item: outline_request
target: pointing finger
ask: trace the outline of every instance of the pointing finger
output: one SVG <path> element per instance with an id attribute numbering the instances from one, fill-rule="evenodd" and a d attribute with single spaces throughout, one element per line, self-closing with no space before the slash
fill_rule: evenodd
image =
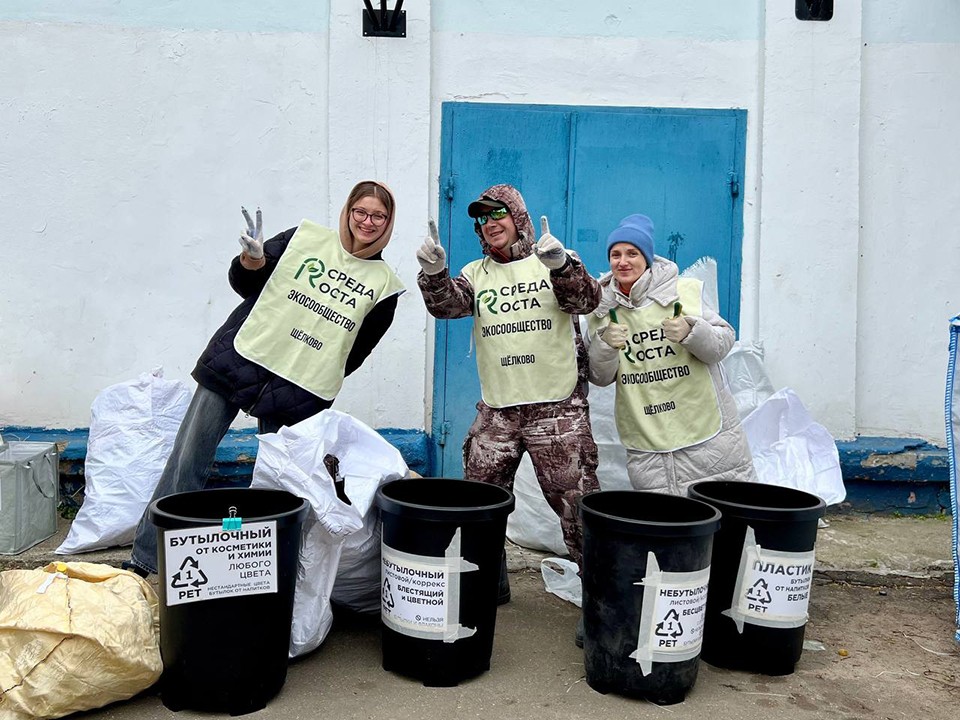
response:
<path id="1" fill-rule="evenodd" d="M 428 231 L 431 238 L 435 243 L 439 244 L 439 238 L 438 229 L 435 220 L 431 218 L 428 221 Z"/>
<path id="2" fill-rule="evenodd" d="M 547 216 L 543 215 L 540 219 L 541 223 L 541 234 L 543 235 L 550 234 L 549 222 Z"/>
<path id="3" fill-rule="evenodd" d="M 258 239 L 262 237 L 262 210 L 258 207 L 256 211 L 256 224 L 255 233 L 254 237 L 258 238 Z"/>

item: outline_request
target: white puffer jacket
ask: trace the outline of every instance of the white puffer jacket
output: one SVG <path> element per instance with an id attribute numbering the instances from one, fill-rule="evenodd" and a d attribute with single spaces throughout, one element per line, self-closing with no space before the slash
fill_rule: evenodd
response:
<path id="1" fill-rule="evenodd" d="M 685 316 L 692 322 L 691 332 L 681 343 L 693 356 L 707 366 L 717 395 L 722 419 L 720 432 L 710 440 L 671 452 L 650 452 L 627 450 L 627 473 L 634 489 L 685 495 L 690 484 L 702 480 L 757 481 L 748 444 L 740 424 L 734 399 L 728 389 L 720 362 L 729 352 L 735 341 L 735 330 L 715 311 L 702 301 L 702 317 Z M 656 255 L 653 264 L 632 287 L 629 297 L 620 292 L 609 272 L 600 279 L 603 295 L 594 315 L 604 318 L 612 308 L 622 313 L 654 303 L 666 307 L 678 300 L 677 281 L 679 276 L 677 264 Z M 609 346 L 594 333 L 589 337 L 589 380 L 597 386 L 606 386 L 615 381 L 619 364 L 619 351 Z"/>

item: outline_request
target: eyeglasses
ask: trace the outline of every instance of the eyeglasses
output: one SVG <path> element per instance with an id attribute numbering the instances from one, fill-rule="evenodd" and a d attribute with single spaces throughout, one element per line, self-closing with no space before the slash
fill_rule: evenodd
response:
<path id="1" fill-rule="evenodd" d="M 369 218 L 370 222 L 375 226 L 381 226 L 387 221 L 388 217 L 387 215 L 379 212 L 369 213 L 365 209 L 357 207 L 359 208 L 352 208 L 351 213 L 354 220 L 358 223 L 364 222 Z"/>
<path id="2" fill-rule="evenodd" d="M 476 222 L 481 226 L 485 225 L 490 219 L 495 220 L 500 220 L 504 218 L 509 214 L 509 210 L 506 208 L 500 208 L 492 210 L 488 213 L 481 215 L 476 218 Z"/>

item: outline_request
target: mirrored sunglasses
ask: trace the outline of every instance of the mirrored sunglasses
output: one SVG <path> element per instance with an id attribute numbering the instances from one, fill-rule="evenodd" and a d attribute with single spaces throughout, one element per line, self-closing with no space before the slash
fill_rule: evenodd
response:
<path id="1" fill-rule="evenodd" d="M 483 227 L 490 219 L 495 220 L 500 220 L 504 218 L 509 214 L 509 210 L 506 208 L 498 208 L 477 217 L 476 222 Z"/>

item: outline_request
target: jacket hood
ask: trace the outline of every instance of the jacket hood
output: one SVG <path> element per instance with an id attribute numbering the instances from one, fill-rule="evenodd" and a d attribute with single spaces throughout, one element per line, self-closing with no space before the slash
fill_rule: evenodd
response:
<path id="1" fill-rule="evenodd" d="M 534 230 L 529 214 L 522 196 L 516 188 L 507 184 L 499 184 L 491 187 L 484 191 L 477 199 L 492 199 L 502 202 L 508 208 L 518 232 L 518 240 L 511 250 L 511 259 L 520 259 L 528 256 L 533 252 L 534 238 Z M 483 254 L 496 258 L 495 254 L 491 256 L 491 248 L 484 238 L 481 227 L 475 223 L 474 229 L 480 241 Z"/>
<path id="2" fill-rule="evenodd" d="M 622 293 L 613 278 L 613 272 L 606 272 L 599 280 L 602 290 L 601 302 L 594 312 L 599 318 L 607 315 L 611 308 L 623 307 L 628 308 L 637 308 L 651 301 L 665 307 L 676 301 L 678 297 L 677 282 L 679 275 L 678 265 L 667 259 L 659 256 L 654 256 L 654 262 L 633 285 L 628 296 Z"/>

